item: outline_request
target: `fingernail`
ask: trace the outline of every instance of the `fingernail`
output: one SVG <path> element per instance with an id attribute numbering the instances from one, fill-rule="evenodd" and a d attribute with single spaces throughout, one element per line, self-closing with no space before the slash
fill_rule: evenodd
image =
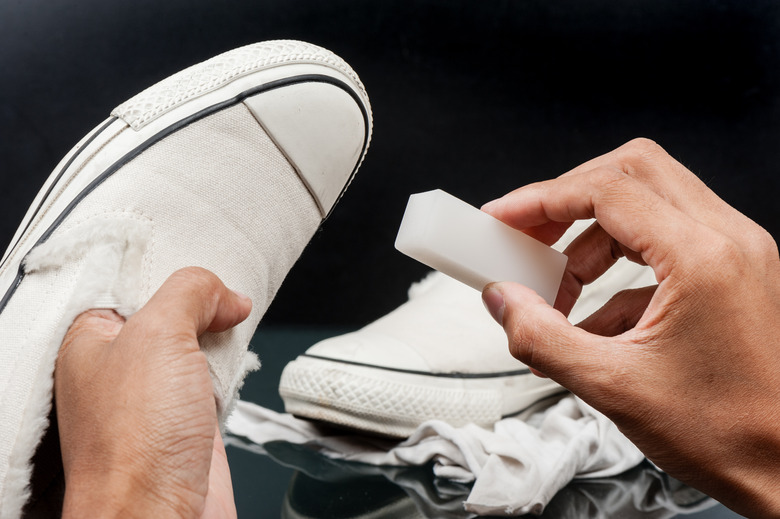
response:
<path id="1" fill-rule="evenodd" d="M 497 288 L 489 287 L 483 291 L 482 296 L 483 303 L 485 307 L 497 323 L 503 326 L 503 319 L 505 307 L 504 299 L 502 294 Z"/>

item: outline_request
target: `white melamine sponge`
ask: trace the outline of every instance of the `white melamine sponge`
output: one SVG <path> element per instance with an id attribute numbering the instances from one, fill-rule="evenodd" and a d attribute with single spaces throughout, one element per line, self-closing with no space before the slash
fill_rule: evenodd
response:
<path id="1" fill-rule="evenodd" d="M 551 305 L 555 300 L 567 262 L 566 256 L 489 215 L 441 190 L 435 190 L 411 195 L 394 246 L 401 252 L 480 291 L 489 283 L 500 281 L 513 281 L 533 289 Z"/>

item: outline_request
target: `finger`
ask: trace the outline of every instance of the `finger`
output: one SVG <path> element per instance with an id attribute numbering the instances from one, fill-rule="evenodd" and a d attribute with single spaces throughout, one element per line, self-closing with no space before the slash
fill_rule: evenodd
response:
<path id="1" fill-rule="evenodd" d="M 637 138 L 607 153 L 593 159 L 564 174 L 563 176 L 573 176 L 595 169 L 606 167 L 619 169 L 628 175 L 642 182 L 657 194 L 663 197 L 680 210 L 685 210 L 691 216 L 705 223 L 711 223 L 713 218 L 721 220 L 725 212 L 730 212 L 730 207 L 711 190 L 694 174 L 674 158 L 662 147 L 650 139 Z"/>
<path id="2" fill-rule="evenodd" d="M 63 340 L 59 351 L 55 370 L 60 379 L 89 379 L 90 366 L 94 363 L 95 355 L 99 353 L 116 338 L 125 323 L 124 319 L 112 310 L 102 309 L 93 309 L 80 314 L 71 325 Z"/>
<path id="3" fill-rule="evenodd" d="M 523 223 L 514 221 L 511 214 L 506 213 L 503 205 L 504 199 L 513 197 L 515 193 L 525 188 L 521 187 L 498 199 L 483 204 L 481 210 L 490 214 L 519 230 L 550 246 L 559 240 L 565 233 L 571 225 L 571 221 L 556 221 L 548 220 L 525 228 Z M 589 172 L 602 167 L 615 167 L 615 154 L 617 149 L 610 152 L 584 162 L 573 169 L 563 174 L 559 178 L 565 178 Z"/>
<path id="4" fill-rule="evenodd" d="M 482 205 L 480 209 L 484 212 L 523 232 L 546 245 L 551 246 L 558 242 L 561 238 L 572 225 L 574 221 L 559 221 L 547 220 L 541 223 L 525 226 L 520 220 L 516 220 L 506 206 L 507 198 L 511 197 L 518 191 L 524 188 L 519 188 L 498 199 L 489 202 Z"/>
<path id="5" fill-rule="evenodd" d="M 126 320 L 112 310 L 106 309 L 93 309 L 85 312 L 76 317 L 66 333 L 59 352 L 63 354 L 75 346 L 87 345 L 91 346 L 108 344 L 116 337 Z"/>
<path id="6" fill-rule="evenodd" d="M 537 372 L 543 373 L 573 391 L 592 390 L 596 381 L 604 374 L 612 371 L 608 368 L 614 357 L 608 353 L 608 347 L 604 340 L 570 324 L 561 313 L 551 307 L 533 291 L 519 284 L 508 282 L 489 284 L 483 293 L 484 301 L 491 313 L 502 325 L 507 335 L 511 354 Z"/>
<path id="7" fill-rule="evenodd" d="M 694 174 L 671 156 L 658 144 L 648 139 L 634 139 L 615 150 L 609 159 L 629 175 L 645 184 L 677 208 L 697 220 L 708 225 L 722 225 L 724 217 L 730 220 L 738 213 L 712 191 Z"/>
<path id="8" fill-rule="evenodd" d="M 143 320 L 145 326 L 174 335 L 189 334 L 196 337 L 207 331 L 212 332 L 220 332 L 230 329 L 246 319 L 251 311 L 251 301 L 247 297 L 229 290 L 216 275 L 202 268 L 189 267 L 179 270 L 170 276 L 142 309 L 131 318 L 128 324 Z"/>
<path id="9" fill-rule="evenodd" d="M 570 243 L 563 252 L 568 259 L 556 301 L 554 307 L 567 316 L 581 294 L 583 286 L 592 282 L 609 269 L 623 254 L 616 241 L 611 239 L 601 228 L 598 224 L 594 223 Z"/>
<path id="10" fill-rule="evenodd" d="M 595 281 L 616 263 L 618 259 L 624 256 L 635 263 L 644 264 L 641 255 L 624 246 L 605 232 L 598 222 L 594 222 L 568 245 L 563 253 L 569 258 L 554 307 L 566 315 L 570 312 L 580 295 L 583 287 Z"/>
<path id="11" fill-rule="evenodd" d="M 595 217 L 606 232 L 625 247 L 640 254 L 643 261 L 653 267 L 660 279 L 666 276 L 674 263 L 686 263 L 688 259 L 679 246 L 680 243 L 693 243 L 701 238 L 700 222 L 696 222 L 640 183 L 618 170 L 603 168 L 584 174 L 560 178 L 525 186 L 485 206 L 484 210 L 513 227 L 523 229 L 553 222 L 566 222 Z"/>
<path id="12" fill-rule="evenodd" d="M 753 227 L 748 218 L 735 210 L 713 192 L 694 174 L 672 157 L 660 146 L 650 139 L 635 139 L 612 151 L 590 160 L 564 174 L 560 178 L 570 178 L 588 174 L 592 171 L 606 168 L 618 171 L 642 184 L 680 211 L 692 218 L 708 226 L 718 229 L 723 229 L 732 239 L 745 242 L 755 238 L 755 234 L 749 232 Z M 550 245 L 549 236 L 554 236 L 558 229 L 557 224 L 543 223 L 532 230 L 519 227 Z M 482 207 L 488 212 L 495 215 L 491 210 L 492 202 Z"/>
<path id="13" fill-rule="evenodd" d="M 626 165 L 622 168 L 628 173 L 635 172 L 635 165 L 638 157 L 644 157 L 647 161 L 651 161 L 660 167 L 667 167 L 670 161 L 676 162 L 662 147 L 650 139 L 640 137 L 633 139 L 617 148 L 587 161 L 564 173 L 561 177 L 572 176 L 603 167 L 610 167 L 616 164 Z"/>
<path id="14" fill-rule="evenodd" d="M 617 293 L 601 308 L 581 322 L 577 326 L 590 333 L 607 337 L 613 337 L 634 328 L 648 306 L 658 286 L 650 286 L 641 288 L 625 290 Z"/>
<path id="15" fill-rule="evenodd" d="M 561 239 L 561 238 L 572 225 L 572 222 L 550 222 L 544 225 L 522 229 L 523 232 L 537 240 L 549 246 L 553 245 Z"/>
<path id="16" fill-rule="evenodd" d="M 563 175 L 574 176 L 595 169 L 607 167 L 621 170 L 627 175 L 635 179 L 666 200 L 675 207 L 692 218 L 708 226 L 722 227 L 734 239 L 739 239 L 744 233 L 748 222 L 746 217 L 734 209 L 716 194 L 699 178 L 665 151 L 661 146 L 649 139 L 639 138 L 631 141 L 610 152 L 589 161 Z"/>
<path id="17" fill-rule="evenodd" d="M 100 309 L 87 311 L 76 317 L 67 332 L 60 347 L 55 364 L 54 381 L 54 394 L 58 417 L 59 432 L 63 449 L 63 462 L 67 474 L 72 465 L 68 447 L 71 436 L 70 432 L 78 428 L 75 423 L 85 411 L 96 412 L 96 406 L 92 399 L 95 394 L 99 394 L 100 390 L 93 388 L 102 371 L 104 355 L 109 351 L 109 347 L 124 326 L 124 319 L 112 310 Z"/>

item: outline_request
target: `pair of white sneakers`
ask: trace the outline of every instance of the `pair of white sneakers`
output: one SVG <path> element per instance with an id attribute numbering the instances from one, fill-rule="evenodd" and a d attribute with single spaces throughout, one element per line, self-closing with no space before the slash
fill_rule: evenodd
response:
<path id="1" fill-rule="evenodd" d="M 185 266 L 199 266 L 215 272 L 229 287 L 250 296 L 254 304 L 250 318 L 230 332 L 203 335 L 200 344 L 208 359 L 221 421 L 228 416 L 246 372 L 257 367 L 257 359 L 247 349 L 250 338 L 290 267 L 348 186 L 363 159 L 371 139 L 372 115 L 365 89 L 350 67 L 331 52 L 303 42 L 275 41 L 240 48 L 184 70 L 147 89 L 115 109 L 109 118 L 81 140 L 54 170 L 33 203 L 0 263 L 0 518 L 18 518 L 29 499 L 33 457 L 49 426 L 55 360 L 63 337 L 76 315 L 90 308 L 110 308 L 127 317 L 139 309 L 171 273 Z M 478 292 L 435 275 L 412 290 L 411 302 L 359 332 L 318 344 L 288 366 L 279 389 L 291 413 L 389 436 L 406 436 L 422 421 L 437 417 L 457 424 L 473 422 L 486 426 L 562 389 L 548 380 L 538 379 L 508 354 L 502 332 L 482 308 Z"/>

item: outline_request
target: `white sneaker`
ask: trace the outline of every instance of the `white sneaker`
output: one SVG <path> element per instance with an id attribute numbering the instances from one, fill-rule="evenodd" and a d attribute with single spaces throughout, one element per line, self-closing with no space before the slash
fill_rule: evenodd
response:
<path id="1" fill-rule="evenodd" d="M 458 426 L 473 423 L 488 429 L 502 418 L 517 415 L 543 398 L 565 390 L 553 381 L 533 375 L 527 367 L 510 355 L 504 330 L 495 323 L 483 306 L 480 293 L 440 273 L 433 273 L 422 282 L 411 287 L 409 301 L 387 315 L 355 332 L 321 341 L 286 366 L 282 374 L 279 390 L 287 412 L 298 416 L 390 437 L 406 438 L 424 421 L 436 419 Z M 575 323 L 598 309 L 618 290 L 654 284 L 653 270 L 622 260 L 603 277 L 586 288 L 569 316 Z M 563 246 L 585 229 L 590 222 L 578 222 L 558 243 Z"/>
<path id="2" fill-rule="evenodd" d="M 355 332 L 321 341 L 286 366 L 282 374 L 279 390 L 287 413 L 391 437 L 407 437 L 424 421 L 436 419 L 458 426 L 472 423 L 488 428 L 502 418 L 518 413 L 541 398 L 563 390 L 557 383 L 531 375 L 528 368 L 510 355 L 505 334 L 484 309 L 479 292 L 445 275 L 435 272 L 409 289 L 409 301 L 382 318 Z"/>
<path id="3" fill-rule="evenodd" d="M 303 42 L 277 41 L 244 46 L 177 73 L 118 106 L 107 120 L 87 135 L 60 163 L 40 191 L 0 264 L 0 518 L 18 517 L 30 493 L 31 459 L 48 425 L 55 359 L 62 339 L 74 318 L 87 308 L 113 308 L 126 317 L 141 307 L 171 273 L 184 266 L 201 266 L 214 272 L 231 288 L 249 295 L 255 304 L 249 319 L 229 332 L 204 336 L 200 343 L 209 361 L 221 419 L 227 416 L 246 371 L 257 367 L 257 359 L 246 350 L 251 336 L 287 272 L 351 180 L 365 153 L 371 136 L 371 111 L 362 82 L 345 62 L 328 51 Z"/>

